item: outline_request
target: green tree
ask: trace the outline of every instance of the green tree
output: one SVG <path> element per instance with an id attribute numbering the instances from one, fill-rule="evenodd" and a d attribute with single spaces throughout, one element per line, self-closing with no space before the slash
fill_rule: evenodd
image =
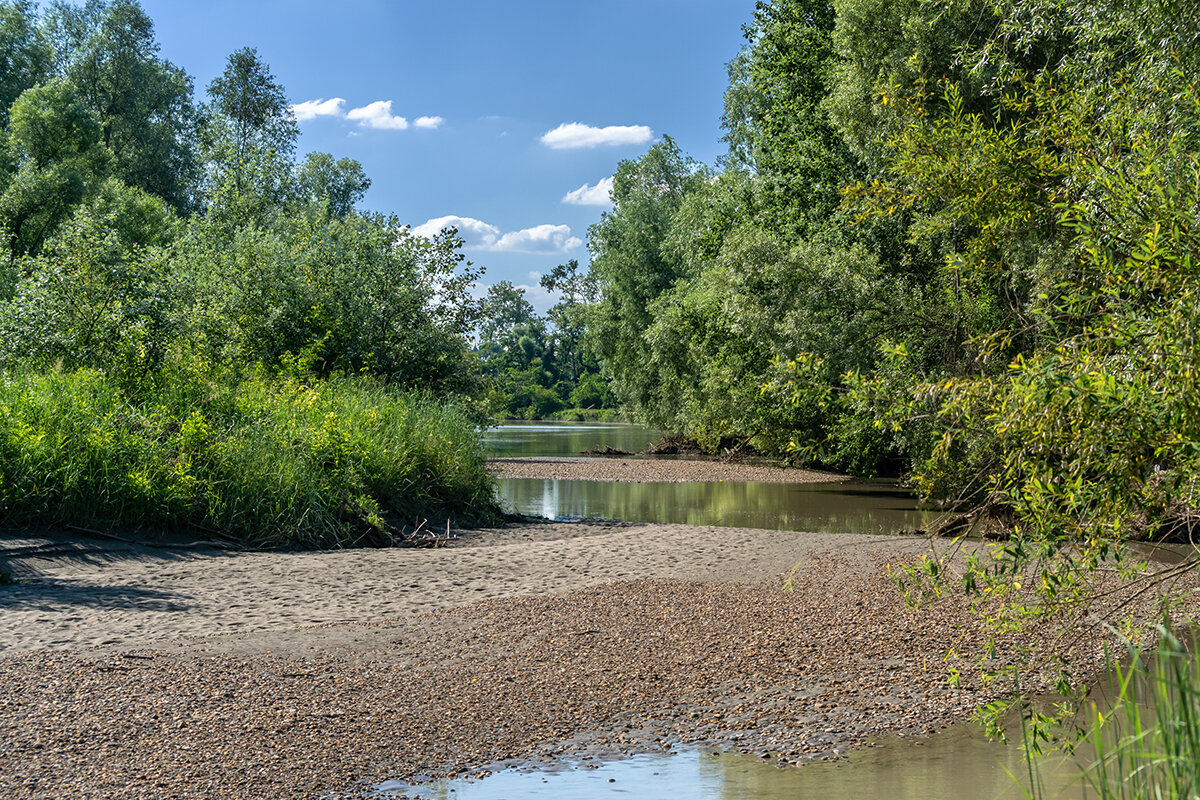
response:
<path id="1" fill-rule="evenodd" d="M 590 311 L 599 299 L 599 290 L 597 278 L 590 270 L 581 271 L 577 259 L 571 259 L 565 264 L 557 265 L 547 274 L 540 277 L 539 285 L 549 291 L 558 292 L 560 299 L 549 311 L 548 315 L 554 326 L 554 338 L 557 357 L 567 378 L 574 384 L 579 382 L 585 371 L 590 367 L 593 372 L 598 371 L 595 357 L 585 343 L 586 328 Z"/>
<path id="2" fill-rule="evenodd" d="M 152 22 L 137 2 L 130 0 L 93 0 L 81 8 L 59 2 L 52 5 L 45 26 L 59 46 L 60 74 L 75 86 L 82 101 L 94 114 L 100 126 L 100 141 L 112 154 L 111 172 L 127 184 L 161 197 L 178 210 L 194 209 L 199 171 L 195 144 L 198 134 L 198 114 L 192 103 L 193 80 L 181 69 L 160 57 Z"/>
<path id="3" fill-rule="evenodd" d="M 833 5 L 825 0 L 775 0 L 757 2 L 753 21 L 742 30 L 749 44 L 730 64 L 722 123 L 729 148 L 728 165 L 749 171 L 756 178 L 754 215 L 762 225 L 787 236 L 794 231 L 802 234 L 822 225 L 840 203 L 840 188 L 862 169 L 829 119 L 825 103 L 832 74 L 835 13 Z"/>
<path id="4" fill-rule="evenodd" d="M 47 76 L 51 59 L 50 51 L 36 23 L 34 4 L 29 0 L 8 0 L 0 3 L 0 130 L 8 127 L 9 109 L 20 94 L 43 80 Z"/>
<path id="5" fill-rule="evenodd" d="M 99 182 L 107 171 L 112 156 L 99 142 L 99 125 L 71 84 L 60 79 L 26 90 L 11 107 L 8 144 L 11 159 L 19 166 L 0 192 L 0 227 L 6 232 L 10 261 L 18 255 L 35 252 L 56 228 Z"/>
<path id="6" fill-rule="evenodd" d="M 358 161 L 346 157 L 335 161 L 332 155 L 317 152 L 308 154 L 297 168 L 296 184 L 302 201 L 312 204 L 325 204 L 330 215 L 341 218 L 351 213 L 356 203 L 362 200 L 371 183 Z"/>
<path id="7" fill-rule="evenodd" d="M 671 137 L 666 137 L 636 161 L 621 161 L 614 176 L 614 208 L 589 230 L 589 247 L 602 298 L 593 316 L 593 340 L 613 379 L 615 393 L 634 410 L 640 413 L 657 405 L 657 397 L 664 388 L 652 380 L 642 367 L 651 358 L 643 334 L 653 320 L 650 304 L 686 274 L 688 267 L 665 254 L 663 246 L 675 215 L 685 198 L 707 183 L 710 176 L 708 170 L 682 154 Z"/>
<path id="8" fill-rule="evenodd" d="M 253 48 L 242 48 L 229 56 L 224 73 L 209 84 L 208 93 L 210 100 L 205 143 L 212 173 L 209 178 L 212 196 L 230 195 L 237 200 L 252 198 L 257 201 L 256 211 L 279 206 L 286 197 L 292 157 L 299 134 L 298 126 L 287 102 L 284 90 Z M 232 198 L 226 197 L 219 201 L 228 204 Z"/>

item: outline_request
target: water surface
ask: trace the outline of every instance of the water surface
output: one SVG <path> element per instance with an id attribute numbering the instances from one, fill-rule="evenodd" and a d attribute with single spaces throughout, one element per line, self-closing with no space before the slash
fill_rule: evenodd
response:
<path id="1" fill-rule="evenodd" d="M 485 431 L 482 436 L 485 448 L 492 457 L 577 456 L 583 452 L 608 447 L 636 454 L 662 437 L 662 432 L 641 425 L 618 423 L 511 421 Z"/>
<path id="2" fill-rule="evenodd" d="M 861 482 L 798 484 L 740 481 L 720 482 L 642 483 L 506 478 L 497 480 L 497 491 L 503 505 L 511 512 L 554 519 L 569 517 L 617 519 L 632 522 L 650 522 L 824 532 L 881 533 L 918 528 L 935 517 L 937 512 L 919 509 L 912 494 L 892 484 Z"/>
<path id="3" fill-rule="evenodd" d="M 855 482 L 796 484 L 743 481 L 647 483 L 511 478 L 497 480 L 498 496 L 506 509 L 519 514 L 549 518 L 600 518 L 627 521 L 823 532 L 882 533 L 921 527 L 935 517 L 937 513 L 919 508 L 912 494 L 892 482 Z M 660 438 L 663 432 L 630 423 L 510 422 L 484 432 L 485 447 L 494 457 L 577 457 L 583 452 L 608 448 L 637 453 Z"/>
<path id="4" fill-rule="evenodd" d="M 893 737 L 881 747 L 859 750 L 840 762 L 811 762 L 803 766 L 776 767 L 769 761 L 750 756 L 691 750 L 674 754 L 642 756 L 602 763 L 596 770 L 580 766 L 531 771 L 505 770 L 482 780 L 442 780 L 417 788 L 394 782 L 378 786 L 380 799 L 403 794 L 423 800 L 516 800 L 527 798 L 574 800 L 615 800 L 622 797 L 640 800 L 926 800 L 1022 800 L 1028 782 L 1018 746 L 986 741 L 977 725 L 961 723 L 920 741 Z M 1046 800 L 1078 800 L 1084 796 L 1074 764 L 1060 756 L 1044 759 L 1041 768 Z"/>

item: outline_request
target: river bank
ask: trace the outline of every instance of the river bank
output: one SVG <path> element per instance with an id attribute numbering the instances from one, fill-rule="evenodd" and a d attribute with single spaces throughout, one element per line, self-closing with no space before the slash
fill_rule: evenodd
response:
<path id="1" fill-rule="evenodd" d="M 825 483 L 849 480 L 848 476 L 826 471 L 696 459 L 663 459 L 628 457 L 580 458 L 542 456 L 491 458 L 488 462 L 489 471 L 499 478 L 533 478 L 547 480 L 585 480 L 611 482 L 652 482 L 749 481 L 779 483 Z"/>
<path id="2" fill-rule="evenodd" d="M 968 715 L 991 696 L 967 680 L 960 689 L 946 686 L 944 653 L 953 646 L 969 653 L 984 637 L 957 596 L 924 610 L 908 609 L 886 574 L 886 564 L 914 558 L 931 544 L 916 537 L 820 534 L 679 525 L 577 522 L 520 524 L 468 533 L 445 548 L 273 553 L 161 548 L 77 536 L 3 537 L 0 557 L 23 583 L 0 590 L 0 682 L 0 793 L 13 798 L 282 798 L 355 796 L 378 781 L 488 772 L 510 764 L 567 758 L 586 760 L 693 745 L 761 754 L 783 764 L 835 757 L 881 733 L 925 733 Z M 1099 641 L 1078 642 L 1077 659 L 1096 659 Z M 1054 637 L 1052 626 L 1029 634 L 1030 644 Z M 795 566 L 794 591 L 782 591 L 783 576 Z"/>
<path id="3" fill-rule="evenodd" d="M 672 526 L 571 523 L 488 530 L 446 549 L 224 554 L 97 546 L 97 552 L 9 559 L 26 583 L 0 593 L 3 698 L 0 716 L 0 787 L 7 797 L 317 797 L 377 781 L 492 770 L 499 762 L 569 756 L 586 758 L 694 743 L 764 753 L 789 761 L 831 756 L 889 730 L 920 734 L 970 713 L 986 694 L 946 688 L 941 657 L 950 646 L 969 647 L 980 638 L 956 598 L 924 611 L 908 610 L 884 574 L 886 562 L 913 556 L 928 543 L 908 538 L 795 534 Z M 780 572 L 798 563 L 795 592 L 780 591 Z"/>

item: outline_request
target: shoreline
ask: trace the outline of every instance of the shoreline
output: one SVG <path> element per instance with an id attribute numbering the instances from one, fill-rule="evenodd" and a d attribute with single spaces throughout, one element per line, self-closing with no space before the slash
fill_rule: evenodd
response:
<path id="1" fill-rule="evenodd" d="M 844 474 L 815 470 L 740 463 L 727 463 L 713 460 L 632 456 L 574 457 L 540 457 L 499 457 L 487 459 L 489 471 L 498 478 L 528 478 L 548 480 L 582 480 L 612 482 L 700 482 L 745 481 L 783 483 L 826 483 L 851 481 L 850 477 Z"/>
<path id="2" fill-rule="evenodd" d="M 485 774 L 497 768 L 562 759 L 596 759 L 698 745 L 763 755 L 787 764 L 834 757 L 883 734 L 924 734 L 966 717 L 992 696 L 968 678 L 958 690 L 946 686 L 943 655 L 952 645 L 968 651 L 984 637 L 959 597 L 946 597 L 932 609 L 907 609 L 884 567 L 929 550 L 925 538 L 640 524 L 575 522 L 518 524 L 472 532 L 445 548 L 283 553 L 182 552 L 78 537 L 0 536 L 0 554 L 69 548 L 70 553 L 7 558 L 24 584 L 0 590 L 0 678 L 8 689 L 0 700 L 0 788 L 6 797 L 356 798 L 377 782 Z M 796 565 L 794 592 L 781 590 L 782 576 Z M 1098 643 L 1090 640 L 1081 657 L 1096 657 Z"/>

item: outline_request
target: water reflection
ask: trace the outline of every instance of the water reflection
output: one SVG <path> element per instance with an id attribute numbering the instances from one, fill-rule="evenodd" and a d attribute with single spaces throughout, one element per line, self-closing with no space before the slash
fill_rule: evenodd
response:
<path id="1" fill-rule="evenodd" d="M 891 738 L 884 747 L 855 752 L 846 761 L 780 768 L 756 757 L 693 751 L 657 756 L 642 756 L 600 764 L 598 769 L 571 768 L 537 771 L 502 771 L 482 780 L 439 781 L 419 788 L 396 783 L 377 786 L 381 799 L 393 792 L 424 800 L 515 800 L 519 798 L 561 798 L 565 800 L 599 800 L 624 796 L 644 800 L 796 800 L 838 798 L 857 800 L 919 800 L 970 798 L 974 800 L 1017 800 L 1028 796 L 1020 748 L 984 740 L 979 727 L 965 722 L 919 742 Z M 1085 796 L 1074 764 L 1055 756 L 1041 765 L 1046 800 L 1076 800 Z"/>
<path id="2" fill-rule="evenodd" d="M 499 496 L 505 507 L 517 513 L 553 519 L 563 517 L 599 517 L 629 521 L 828 532 L 881 533 L 903 528 L 914 529 L 931 520 L 937 513 L 917 508 L 911 494 L 891 484 L 870 482 L 803 484 L 748 482 L 633 483 L 509 478 L 497 480 Z"/>
<path id="3" fill-rule="evenodd" d="M 602 449 L 608 447 L 632 453 L 640 452 L 663 436 L 662 432 L 639 425 L 623 423 L 527 422 L 508 422 L 498 427 L 484 431 L 482 438 L 489 455 L 500 457 L 537 456 L 574 456 L 586 451 Z"/>

